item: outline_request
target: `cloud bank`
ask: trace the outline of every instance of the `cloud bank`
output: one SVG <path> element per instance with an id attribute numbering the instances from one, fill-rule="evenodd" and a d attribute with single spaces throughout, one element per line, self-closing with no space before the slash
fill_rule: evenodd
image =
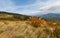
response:
<path id="1" fill-rule="evenodd" d="M 33 3 L 30 4 L 30 3 L 25 5 L 17 5 L 14 2 L 16 2 L 16 1 L 12 1 L 12 0 L 0 0 L 0 11 L 7 11 L 7 12 L 20 13 L 21 14 L 31 15 L 32 14 L 33 15 L 33 14 L 36 14 L 39 13 L 39 14 L 46 14 L 46 13 L 60 13 L 60 0 L 35 0 L 35 1 L 33 1 Z M 29 2 L 26 0 L 26 2 Z M 18 0 L 17 0 L 18 1 Z M 31 1 L 32 1 L 32 0 Z M 21 4 L 21 3 L 20 3 Z M 24 3 L 23 4 L 24 4 Z"/>

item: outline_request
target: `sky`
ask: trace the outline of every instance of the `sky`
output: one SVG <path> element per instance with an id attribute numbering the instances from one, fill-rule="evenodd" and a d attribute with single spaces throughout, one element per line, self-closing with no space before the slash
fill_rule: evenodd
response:
<path id="1" fill-rule="evenodd" d="M 60 0 L 0 0 L 0 11 L 4 11 L 9 12 L 22 14 L 28 15 L 41 14 L 54 13 L 60 13 Z"/>

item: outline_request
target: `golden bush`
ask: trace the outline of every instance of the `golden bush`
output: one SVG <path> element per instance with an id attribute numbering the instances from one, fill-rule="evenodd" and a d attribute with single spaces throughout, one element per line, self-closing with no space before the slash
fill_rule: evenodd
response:
<path id="1" fill-rule="evenodd" d="M 46 26 L 47 24 L 45 20 L 41 18 L 35 17 L 29 17 L 28 21 L 29 19 L 29 24 L 30 24 L 35 27 Z"/>

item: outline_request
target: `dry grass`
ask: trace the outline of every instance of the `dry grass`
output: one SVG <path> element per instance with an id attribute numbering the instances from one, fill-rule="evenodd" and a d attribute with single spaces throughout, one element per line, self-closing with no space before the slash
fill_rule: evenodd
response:
<path id="1" fill-rule="evenodd" d="M 60 38 L 60 29 L 58 27 L 54 27 L 53 29 L 53 27 L 49 27 L 49 25 L 45 27 L 44 23 L 46 23 L 42 20 L 37 18 L 32 18 L 34 19 L 29 19 L 31 24 L 27 24 L 26 22 L 28 21 L 12 21 L 4 20 L 0 20 L 0 38 Z M 44 26 L 41 25 L 42 23 L 43 25 Z M 34 28 L 37 27 L 39 28 Z M 35 21 L 35 22 L 34 23 L 34 21 Z M 32 25 L 33 25 L 33 26 L 32 27 Z M 35 25 L 36 25 L 36 26 L 35 27 Z"/>
<path id="2" fill-rule="evenodd" d="M 19 15 L 19 14 L 10 14 L 10 13 L 9 14 L 7 13 L 5 14 L 5 12 L 1 12 L 1 14 L 0 14 L 0 38 L 60 38 L 60 22 L 51 22 L 51 21 L 47 22 L 47 20 L 45 21 L 44 19 L 41 18 L 38 18 L 38 17 L 30 17 L 31 16 Z M 28 19 L 28 21 L 26 21 Z M 36 28 L 36 27 L 38 27 Z M 29 19 L 28 18 L 29 18 Z"/>

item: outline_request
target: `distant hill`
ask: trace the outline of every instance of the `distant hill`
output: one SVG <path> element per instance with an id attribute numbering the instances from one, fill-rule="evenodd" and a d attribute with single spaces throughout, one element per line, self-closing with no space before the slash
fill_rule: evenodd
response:
<path id="1" fill-rule="evenodd" d="M 6 12 L 2 11 L 0 11 L 0 20 L 26 20 L 31 16 L 25 15 L 14 13 Z M 49 21 L 49 20 L 56 21 L 60 21 L 60 14 L 50 13 L 46 14 L 40 15 L 35 15 L 35 17 L 38 17 L 43 18 Z"/>
<path id="2" fill-rule="evenodd" d="M 56 21 L 60 21 L 60 14 L 51 13 L 47 13 L 49 14 L 45 14 L 37 17 L 41 17 L 44 18 L 48 20 Z"/>
<path id="3" fill-rule="evenodd" d="M 20 14 L 12 13 L 0 11 L 0 20 L 25 20 L 29 18 L 29 16 Z"/>

